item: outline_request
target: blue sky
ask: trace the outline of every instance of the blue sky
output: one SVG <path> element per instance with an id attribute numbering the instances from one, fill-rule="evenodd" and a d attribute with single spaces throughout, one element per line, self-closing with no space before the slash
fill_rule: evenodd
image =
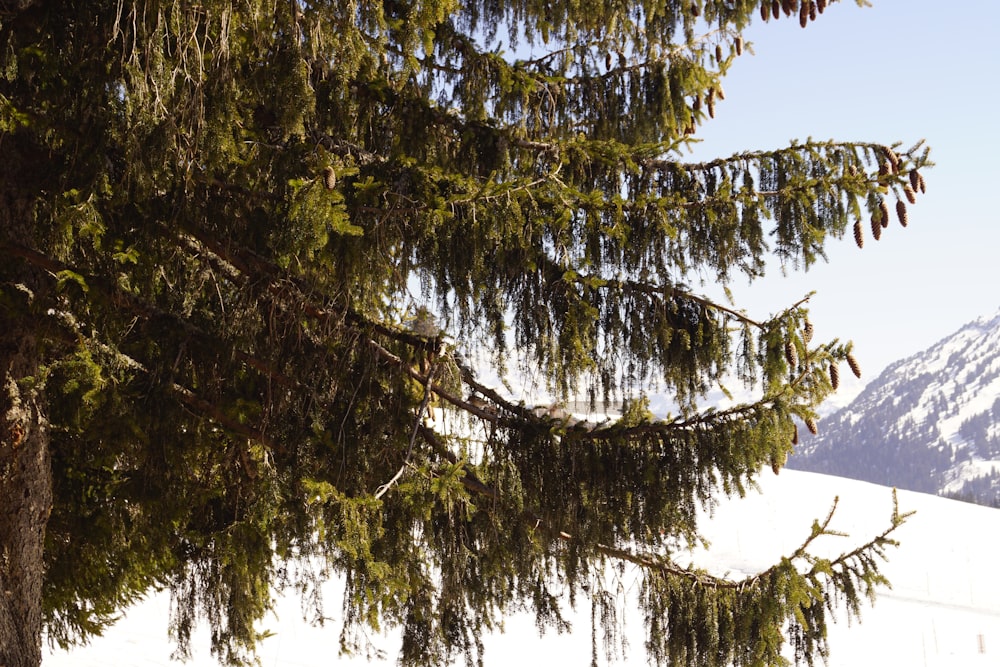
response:
<path id="1" fill-rule="evenodd" d="M 818 339 L 851 339 L 868 381 L 886 365 L 929 346 L 971 320 L 1000 309 L 1000 130 L 997 117 L 1000 99 L 1000 3 L 984 0 L 950 4 L 928 0 L 874 0 L 871 7 L 860 8 L 850 0 L 833 4 L 805 30 L 793 19 L 754 23 L 745 35 L 754 50 L 736 61 L 724 81 L 727 99 L 716 104 L 716 119 L 707 121 L 695 135 L 703 140 L 690 159 L 724 156 L 746 149 L 774 148 L 807 138 L 912 143 L 925 137 L 936 166 L 925 173 L 927 191 L 909 211 L 910 224 L 905 230 L 894 222 L 876 243 L 866 228 L 866 246 L 860 251 L 850 236 L 830 244 L 828 263 L 782 277 L 779 267 L 749 287 L 733 286 L 737 305 L 760 317 L 783 309 L 814 289 L 810 308 Z"/>

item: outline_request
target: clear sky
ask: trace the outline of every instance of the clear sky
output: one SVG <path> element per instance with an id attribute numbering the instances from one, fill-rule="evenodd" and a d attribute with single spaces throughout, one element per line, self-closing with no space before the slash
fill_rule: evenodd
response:
<path id="1" fill-rule="evenodd" d="M 859 251 L 851 235 L 829 246 L 829 263 L 783 277 L 777 267 L 750 287 L 735 286 L 736 305 L 759 317 L 779 311 L 816 289 L 810 308 L 818 339 L 852 339 L 867 381 L 873 379 L 887 364 L 922 350 L 972 320 L 1000 309 L 1000 138 L 997 115 L 1000 108 L 1000 2 L 986 0 L 946 3 L 935 0 L 873 0 L 872 7 L 860 8 L 850 0 L 832 4 L 818 20 L 801 30 L 796 17 L 754 24 L 745 35 L 755 51 L 738 58 L 723 82 L 727 98 L 716 105 L 716 117 L 701 127 L 696 135 L 703 140 L 690 158 L 699 160 L 749 149 L 777 148 L 799 138 L 872 141 L 888 144 L 901 140 L 904 148 L 925 137 L 936 166 L 924 173 L 928 189 L 909 210 L 909 226 L 904 229 L 895 220 L 876 243 L 866 225 L 866 246 Z"/>

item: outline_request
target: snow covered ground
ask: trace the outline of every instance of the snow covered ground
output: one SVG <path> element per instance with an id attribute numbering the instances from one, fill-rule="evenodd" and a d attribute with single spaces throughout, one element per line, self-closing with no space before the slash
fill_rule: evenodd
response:
<path id="1" fill-rule="evenodd" d="M 1000 576 L 997 565 L 1000 548 L 1000 511 L 928 495 L 899 491 L 900 512 L 917 511 L 896 534 L 902 545 L 891 552 L 884 570 L 894 588 L 881 594 L 875 606 L 864 610 L 862 623 L 848 624 L 842 614 L 830 633 L 830 667 L 881 666 L 981 667 L 1000 665 Z M 762 493 L 721 504 L 704 530 L 713 547 L 707 554 L 691 555 L 703 566 L 735 576 L 763 569 L 793 550 L 807 537 L 812 520 L 825 518 L 836 495 L 841 499 L 831 528 L 851 534 L 849 538 L 826 537 L 816 548 L 839 552 L 868 539 L 886 527 L 892 511 L 892 490 L 866 483 L 785 469 L 778 478 L 767 472 L 761 479 Z M 171 665 L 166 629 L 169 600 L 161 594 L 132 609 L 106 636 L 68 652 L 56 649 L 45 657 L 44 667 L 158 667 Z M 303 667 L 335 663 L 350 666 L 395 664 L 397 644 L 391 638 L 373 638 L 388 657 L 375 662 L 337 657 L 338 621 L 316 629 L 302 621 L 297 600 L 282 600 L 268 628 L 276 633 L 262 644 L 259 654 L 263 667 Z M 486 665 L 590 664 L 590 626 L 588 613 L 574 614 L 574 633 L 539 637 L 529 616 L 510 618 L 505 634 L 486 637 Z M 640 615 L 634 614 L 627 620 L 631 648 L 622 666 L 645 665 Z M 209 667 L 216 664 L 208 653 L 206 637 L 202 634 L 190 666 Z M 339 609 L 336 597 L 328 598 L 328 613 Z"/>

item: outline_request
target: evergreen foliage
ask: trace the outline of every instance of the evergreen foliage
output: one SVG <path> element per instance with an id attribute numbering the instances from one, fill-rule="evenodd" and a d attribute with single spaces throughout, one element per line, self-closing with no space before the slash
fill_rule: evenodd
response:
<path id="1" fill-rule="evenodd" d="M 912 194 L 910 174 L 928 164 L 926 150 L 873 143 L 809 141 L 697 163 L 684 162 L 682 150 L 722 97 L 721 77 L 745 48 L 740 32 L 759 16 L 817 15 L 826 2 L 770 2 L 717 0 L 422 2 L 229 1 L 0 2 L 0 311 L 39 341 L 33 370 L 8 379 L 44 408 L 35 430 L 47 434 L 54 499 L 44 536 L 43 628 L 60 645 L 99 633 L 150 587 L 173 591 L 172 633 L 186 655 L 194 622 L 208 619 L 213 653 L 233 666 L 250 658 L 274 588 L 294 587 L 309 598 L 328 572 L 344 578 L 342 649 L 365 652 L 366 629 L 403 628 L 402 665 L 479 661 L 481 631 L 496 628 L 507 611 L 530 608 L 542 627 L 562 627 L 559 593 L 592 597 L 596 637 L 617 637 L 616 594 L 600 584 L 608 565 L 638 566 L 649 656 L 656 664 L 779 665 L 786 640 L 807 663 L 824 654 L 827 612 L 839 597 L 852 609 L 883 580 L 876 566 L 902 516 L 895 512 L 886 533 L 835 560 L 811 558 L 805 548 L 745 582 L 724 580 L 674 563 L 670 554 L 697 537 L 696 510 L 722 494 L 742 494 L 768 465 L 778 471 L 793 446 L 794 418 L 808 420 L 831 389 L 829 366 L 848 359 L 850 343 L 812 341 L 805 300 L 763 320 L 697 295 L 691 286 L 703 277 L 721 284 L 764 274 L 766 259 L 795 270 L 809 267 L 855 223 Z M 476 352 L 497 367 L 527 363 L 561 396 L 631 402 L 621 419 L 597 427 L 511 400 L 480 383 L 466 358 Z M 730 377 L 761 387 L 760 400 L 725 410 L 700 409 L 703 393 Z M 679 414 L 657 420 L 642 399 L 651 384 L 675 393 Z M 804 546 L 829 529 L 818 522 Z"/>

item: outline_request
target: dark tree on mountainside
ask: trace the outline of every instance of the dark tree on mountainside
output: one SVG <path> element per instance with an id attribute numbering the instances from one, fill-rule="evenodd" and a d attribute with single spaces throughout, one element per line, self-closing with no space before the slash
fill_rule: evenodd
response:
<path id="1" fill-rule="evenodd" d="M 0 0 L 0 584 L 0 665 L 38 665 L 42 632 L 62 645 L 99 633 L 149 588 L 168 587 L 176 600 L 170 624 L 183 655 L 197 620 L 208 620 L 214 654 L 231 665 L 250 657 L 274 589 L 293 586 L 309 596 L 327 572 L 344 578 L 342 647 L 362 651 L 367 628 L 402 628 L 401 664 L 429 665 L 481 654 L 480 636 L 513 609 L 533 609 L 541 626 L 562 626 L 556 597 L 565 590 L 592 599 L 596 626 L 615 637 L 617 591 L 604 589 L 606 567 L 626 564 L 642 572 L 638 602 L 656 664 L 776 664 L 786 641 L 806 661 L 824 653 L 826 613 L 837 595 L 854 607 L 882 581 L 876 565 L 901 517 L 894 513 L 884 534 L 835 560 L 812 559 L 804 550 L 753 577 L 733 582 L 676 564 L 670 554 L 697 535 L 696 509 L 722 494 L 742 494 L 763 468 L 780 469 L 795 440 L 794 417 L 814 428 L 814 407 L 835 387 L 830 367 L 851 359 L 849 344 L 814 342 L 803 301 L 763 320 L 695 294 L 691 286 L 704 276 L 720 284 L 763 274 L 766 258 L 799 270 L 824 257 L 825 244 L 853 230 L 858 243 L 904 213 L 922 187 L 926 151 L 871 143 L 809 142 L 686 164 L 681 149 L 722 100 L 721 76 L 745 48 L 740 32 L 753 20 L 777 21 L 776 31 L 818 18 L 827 2 L 732 0 L 413 2 Z M 560 396 L 629 401 L 621 419 L 598 426 L 512 401 L 476 381 L 475 367 L 527 364 Z M 759 401 L 725 410 L 700 410 L 699 399 L 725 376 L 760 386 Z M 656 420 L 642 399 L 650 385 L 674 391 L 679 415 Z"/>

